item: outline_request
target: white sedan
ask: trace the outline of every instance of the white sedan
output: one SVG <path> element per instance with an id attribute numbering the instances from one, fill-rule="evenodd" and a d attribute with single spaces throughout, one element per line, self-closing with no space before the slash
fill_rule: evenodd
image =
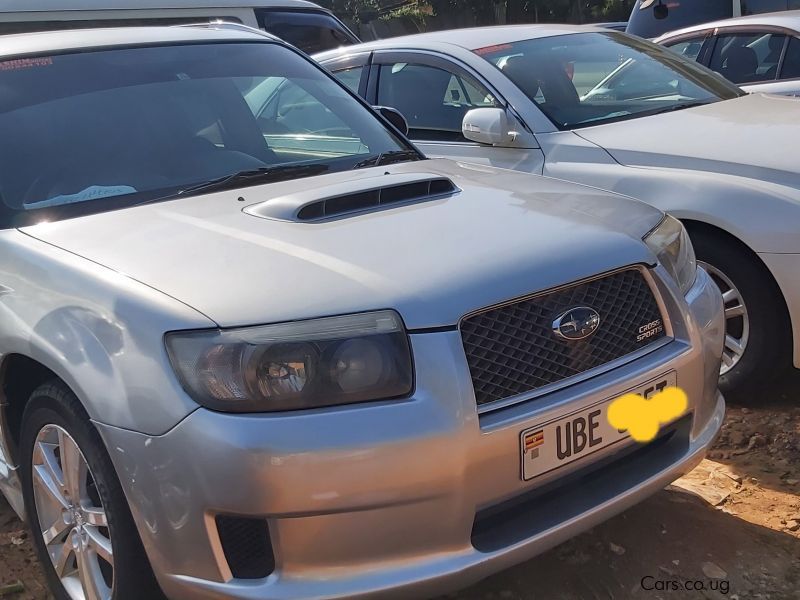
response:
<path id="1" fill-rule="evenodd" d="M 379 41 L 321 54 L 315 58 L 372 104 L 394 107 L 407 117 L 411 138 L 428 154 L 566 179 L 638 197 L 681 218 L 692 236 L 697 255 L 721 287 L 726 303 L 727 333 L 721 379 L 724 391 L 749 399 L 786 366 L 800 366 L 800 164 L 796 159 L 800 129 L 800 100 L 783 96 L 747 95 L 715 73 L 664 48 L 638 38 L 597 28 L 560 25 L 528 25 L 446 31 Z"/>
<path id="2" fill-rule="evenodd" d="M 775 13 L 754 15 L 700 24 L 668 33 L 654 40 L 683 56 L 696 61 L 719 73 L 749 92 L 764 92 L 789 95 L 800 95 L 800 11 L 785 11 Z"/>

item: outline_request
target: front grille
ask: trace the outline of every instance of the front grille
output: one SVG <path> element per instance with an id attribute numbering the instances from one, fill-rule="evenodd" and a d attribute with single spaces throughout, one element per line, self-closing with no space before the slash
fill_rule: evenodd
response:
<path id="1" fill-rule="evenodd" d="M 267 577 L 275 569 L 275 562 L 266 520 L 259 519 L 219 515 L 215 519 L 224 555 L 233 576 L 240 579 L 259 579 Z"/>
<path id="2" fill-rule="evenodd" d="M 477 404 L 482 405 L 554 384 L 593 369 L 637 351 L 665 337 L 661 313 L 655 298 L 641 271 L 632 268 L 589 281 L 547 292 L 472 315 L 461 322 L 460 329 L 473 383 Z M 583 340 L 566 340 L 558 338 L 553 331 L 553 323 L 561 314 L 576 307 L 590 307 L 600 314 L 600 325 L 593 334 Z M 649 325 L 651 329 L 644 329 L 650 336 L 641 336 L 640 329 Z"/>

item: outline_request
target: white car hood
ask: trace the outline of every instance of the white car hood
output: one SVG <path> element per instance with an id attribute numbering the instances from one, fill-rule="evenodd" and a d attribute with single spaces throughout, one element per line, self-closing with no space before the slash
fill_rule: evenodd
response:
<path id="1" fill-rule="evenodd" d="M 800 147 L 800 99 L 771 95 L 756 94 L 690 109 L 576 130 L 577 134 L 607 150 L 619 163 L 630 166 L 678 168 L 741 176 L 800 189 L 800 163 L 797 158 Z"/>
<path id="2" fill-rule="evenodd" d="M 662 219 L 662 212 L 632 199 L 562 181 L 441 160 L 430 160 L 328 175 L 136 207 L 24 228 L 27 234 L 133 278 L 191 306 L 225 328 L 388 308 L 398 309 L 410 329 L 455 325 L 466 312 L 633 263 L 654 263 L 654 257 L 640 239 Z M 377 183 L 389 171 L 394 174 L 427 173 L 450 178 L 462 191 L 456 195 L 319 223 L 279 221 L 246 214 L 243 208 L 300 192 L 325 194 L 328 189 L 370 178 Z"/>

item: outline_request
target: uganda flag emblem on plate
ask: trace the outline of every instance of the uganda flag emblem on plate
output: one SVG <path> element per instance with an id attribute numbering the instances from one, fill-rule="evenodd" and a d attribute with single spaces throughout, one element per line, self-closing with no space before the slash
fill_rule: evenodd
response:
<path id="1" fill-rule="evenodd" d="M 530 458 L 537 458 L 539 453 L 538 447 L 544 444 L 544 434 L 543 430 L 539 430 L 526 433 L 524 436 L 524 450 L 526 454 L 530 454 Z"/>

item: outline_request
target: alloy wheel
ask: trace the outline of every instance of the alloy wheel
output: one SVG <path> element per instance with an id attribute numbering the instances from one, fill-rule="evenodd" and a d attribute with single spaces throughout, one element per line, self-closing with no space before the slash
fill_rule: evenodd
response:
<path id="1" fill-rule="evenodd" d="M 112 595 L 114 564 L 113 550 L 107 517 L 86 459 L 75 441 L 66 430 L 56 425 L 44 425 L 37 435 L 32 457 L 33 492 L 41 535 L 56 573 L 71 600 L 110 600 Z"/>
<path id="2" fill-rule="evenodd" d="M 702 261 L 697 263 L 705 269 L 722 292 L 725 314 L 726 332 L 720 374 L 724 375 L 736 366 L 743 356 L 746 350 L 749 338 L 750 322 L 747 308 L 741 293 L 728 276 L 714 266 Z"/>

